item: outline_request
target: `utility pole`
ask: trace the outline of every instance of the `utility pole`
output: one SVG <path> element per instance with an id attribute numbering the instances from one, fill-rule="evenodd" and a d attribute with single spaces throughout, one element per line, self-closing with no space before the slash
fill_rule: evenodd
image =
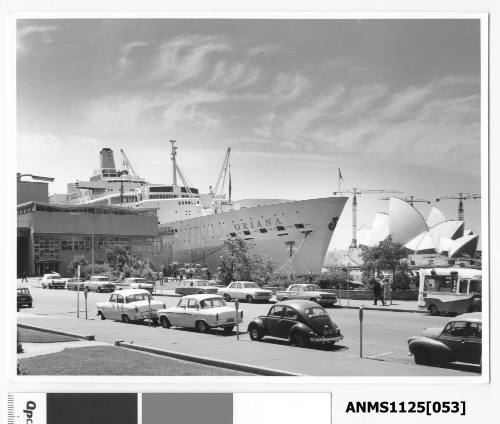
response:
<path id="1" fill-rule="evenodd" d="M 443 196 L 436 198 L 436 202 L 439 202 L 441 200 L 458 200 L 458 220 L 460 221 L 464 221 L 464 201 L 472 199 L 473 200 L 480 199 L 482 195 L 476 194 L 466 194 L 462 192 L 459 192 L 458 195 L 451 195 Z"/>
<path id="2" fill-rule="evenodd" d="M 358 216 L 358 202 L 357 197 L 362 194 L 387 193 L 402 193 L 399 191 L 395 190 L 359 189 L 354 187 L 350 190 L 345 190 L 332 193 L 335 195 L 344 194 L 352 194 L 352 242 L 348 249 L 353 249 L 357 248 Z"/>

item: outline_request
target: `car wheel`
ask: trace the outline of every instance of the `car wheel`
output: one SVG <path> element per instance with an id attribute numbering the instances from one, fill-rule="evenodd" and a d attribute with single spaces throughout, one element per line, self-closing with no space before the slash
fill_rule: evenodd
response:
<path id="1" fill-rule="evenodd" d="M 478 306 L 474 305 L 475 306 L 471 306 L 468 311 L 468 312 L 472 313 L 476 312 L 480 312 L 480 308 Z"/>
<path id="2" fill-rule="evenodd" d="M 101 293 L 102 291 L 101 287 L 98 287 L 97 290 L 98 293 Z"/>
<path id="3" fill-rule="evenodd" d="M 106 318 L 103 313 L 102 311 L 99 312 L 100 318 L 101 320 L 105 320 Z"/>
<path id="4" fill-rule="evenodd" d="M 295 332 L 292 336 L 291 339 L 292 345 L 296 346 L 297 347 L 305 347 L 307 344 L 307 338 L 303 334 L 299 332 Z"/>
<path id="5" fill-rule="evenodd" d="M 122 322 L 127 323 L 127 324 L 131 322 L 129 316 L 125 314 L 123 315 L 122 316 Z"/>
<path id="6" fill-rule="evenodd" d="M 249 329 L 249 331 L 250 337 L 252 341 L 261 341 L 263 336 L 263 332 L 262 331 L 258 326 L 254 325 Z"/>
<path id="7" fill-rule="evenodd" d="M 419 349 L 414 352 L 414 355 L 415 363 L 419 365 L 431 365 L 432 363 L 430 355 L 427 350 L 423 349 Z"/>
<path id="8" fill-rule="evenodd" d="M 231 300 L 231 296 L 230 298 L 229 294 L 224 294 L 223 297 L 226 302 L 232 301 Z"/>
<path id="9" fill-rule="evenodd" d="M 208 332 L 209 327 L 208 326 L 204 321 L 197 321 L 196 324 L 196 330 L 200 333 L 204 333 Z"/>
<path id="10" fill-rule="evenodd" d="M 429 306 L 429 311 L 432 316 L 434 316 L 439 315 L 439 311 L 436 305 L 433 304 Z"/>
<path id="11" fill-rule="evenodd" d="M 252 296 L 251 295 L 247 295 L 246 298 L 246 302 L 248 303 L 252 303 L 254 300 Z"/>
<path id="12" fill-rule="evenodd" d="M 313 302 L 317 303 L 317 299 L 315 298 L 310 298 L 309 300 Z"/>
<path id="13" fill-rule="evenodd" d="M 290 300 L 286 297 L 283 297 L 283 299 L 282 297 L 280 301 L 285 301 Z"/>
<path id="14" fill-rule="evenodd" d="M 231 334 L 234 328 L 234 326 L 230 326 L 228 327 L 224 327 L 223 330 L 224 334 L 227 335 Z"/>
<path id="15" fill-rule="evenodd" d="M 171 323 L 169 321 L 167 317 L 163 316 L 161 316 L 160 321 L 162 328 L 169 329 L 171 327 Z"/>
<path id="16" fill-rule="evenodd" d="M 32 308 L 32 303 L 28 303 L 28 308 Z"/>
<path id="17" fill-rule="evenodd" d="M 43 283 L 42 285 L 42 289 L 46 289 L 46 287 Z"/>

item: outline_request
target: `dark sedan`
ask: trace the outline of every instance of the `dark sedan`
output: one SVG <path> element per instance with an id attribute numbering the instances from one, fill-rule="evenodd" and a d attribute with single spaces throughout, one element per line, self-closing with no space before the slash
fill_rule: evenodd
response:
<path id="1" fill-rule="evenodd" d="M 415 357 L 415 363 L 425 365 L 435 365 L 439 366 L 446 365 L 452 362 L 462 362 L 481 365 L 482 343 L 482 316 L 481 312 L 463 314 L 455 317 L 449 321 L 444 328 L 429 328 L 424 330 L 421 336 L 411 337 L 408 341 L 409 353 Z"/>
<path id="2" fill-rule="evenodd" d="M 310 343 L 318 343 L 332 345 L 343 338 L 339 329 L 336 324 L 332 321 L 326 310 L 317 303 L 307 300 L 300 300 L 289 300 L 276 303 L 269 311 L 267 315 L 258 317 L 254 319 L 249 323 L 248 330 L 251 339 L 255 341 L 259 341 L 266 336 L 289 340 L 291 344 L 302 348 Z"/>
<path id="3" fill-rule="evenodd" d="M 33 300 L 29 290 L 27 287 L 18 287 L 17 290 L 17 308 L 19 309 L 20 307 L 24 305 L 31 309 L 33 301 Z"/>

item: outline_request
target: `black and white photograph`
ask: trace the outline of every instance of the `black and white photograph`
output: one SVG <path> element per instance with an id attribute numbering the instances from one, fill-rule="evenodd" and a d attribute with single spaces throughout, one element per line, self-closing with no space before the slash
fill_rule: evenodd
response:
<path id="1" fill-rule="evenodd" d="M 488 68 L 486 21 L 482 15 L 407 16 L 224 18 L 19 17 L 15 21 L 15 136 L 17 207 L 17 338 L 16 375 L 20 380 L 38 376 L 204 376 L 372 377 L 430 377 L 484 381 L 489 372 L 488 339 L 488 224 L 488 105 L 484 67 Z"/>

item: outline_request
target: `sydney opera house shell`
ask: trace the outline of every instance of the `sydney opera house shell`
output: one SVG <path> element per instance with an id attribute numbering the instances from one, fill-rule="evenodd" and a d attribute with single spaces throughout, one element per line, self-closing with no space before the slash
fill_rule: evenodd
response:
<path id="1" fill-rule="evenodd" d="M 358 233 L 358 245 L 374 246 L 391 234 L 393 240 L 402 243 L 408 250 L 410 254 L 437 254 L 451 258 L 455 258 L 467 256 L 473 258 L 478 245 L 479 235 L 473 235 L 472 231 L 464 229 L 464 222 L 457 220 L 447 220 L 443 214 L 436 207 L 432 207 L 426 221 L 418 210 L 403 200 L 394 197 L 390 199 L 388 214 L 381 212 L 377 213 L 370 227 L 361 228 Z"/>

